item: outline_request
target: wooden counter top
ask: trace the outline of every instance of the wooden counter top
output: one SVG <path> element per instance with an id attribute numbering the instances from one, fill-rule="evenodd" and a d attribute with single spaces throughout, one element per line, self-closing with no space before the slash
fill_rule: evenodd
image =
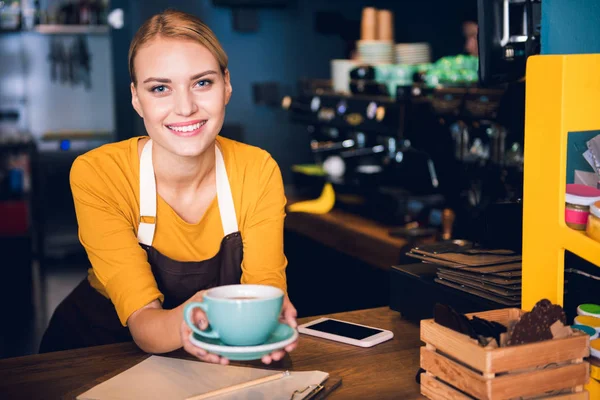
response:
<path id="1" fill-rule="evenodd" d="M 397 265 L 403 255 L 410 250 L 412 244 L 404 239 L 390 236 L 389 232 L 393 227 L 384 225 L 357 215 L 342 211 L 334 208 L 330 213 L 322 214 L 314 214 L 291 212 L 286 213 L 285 230 L 301 234 L 349 256 L 355 257 L 371 265 L 387 270 L 393 265 Z M 289 205 L 299 200 L 288 194 Z"/>
<path id="2" fill-rule="evenodd" d="M 402 319 L 400 314 L 387 307 L 334 314 L 330 317 L 389 330 L 395 334 L 393 339 L 370 348 L 362 348 L 318 338 L 302 335 L 297 354 L 291 353 L 292 366 L 296 370 L 318 369 L 342 378 L 342 385 L 329 398 L 334 399 L 421 399 L 419 386 L 415 380 L 420 361 L 420 330 L 418 325 Z M 319 317 L 304 318 L 300 323 L 316 319 Z"/>
<path id="3" fill-rule="evenodd" d="M 336 318 L 391 330 L 394 334 L 394 339 L 367 349 L 302 335 L 297 349 L 281 361 L 269 367 L 277 369 L 302 370 L 319 370 L 328 372 L 332 377 L 342 377 L 342 385 L 327 398 L 336 399 L 420 399 L 420 388 L 415 379 L 419 364 L 419 327 L 401 318 L 400 314 L 387 308 L 378 308 L 330 315 Z M 101 382 L 110 378 L 140 362 L 148 356 L 131 343 L 119 344 L 0 360 L 0 399 L 40 399 L 73 398 Z M 167 356 L 190 358 L 186 353 L 179 351 Z M 235 364 L 264 368 L 260 362 Z M 299 323 L 307 322 L 318 317 L 302 318 Z"/>

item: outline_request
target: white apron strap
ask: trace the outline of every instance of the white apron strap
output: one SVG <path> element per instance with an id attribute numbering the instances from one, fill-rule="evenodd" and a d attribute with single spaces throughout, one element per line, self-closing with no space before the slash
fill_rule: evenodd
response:
<path id="1" fill-rule="evenodd" d="M 140 189 L 139 193 L 140 197 L 140 220 L 138 230 L 138 241 L 144 245 L 151 246 L 153 241 L 156 225 L 157 205 L 156 196 L 157 198 L 156 184 L 153 166 L 152 155 L 152 140 L 148 140 L 143 149 L 140 160 Z"/>
<path id="2" fill-rule="evenodd" d="M 144 146 L 140 160 L 140 221 L 138 229 L 138 241 L 148 246 L 152 246 L 154 236 L 156 227 L 157 203 L 156 199 L 157 195 L 155 177 L 152 158 L 152 141 L 150 138 Z M 219 147 L 215 144 L 216 168 L 216 176 L 217 196 L 223 230 L 225 236 L 238 231 L 237 219 L 231 190 L 223 157 Z"/>
<path id="3" fill-rule="evenodd" d="M 218 202 L 223 229 L 225 236 L 238 231 L 238 227 L 236 214 L 233 199 L 230 185 L 223 157 L 218 145 L 215 144 L 216 166 L 216 176 L 217 194 Z"/>

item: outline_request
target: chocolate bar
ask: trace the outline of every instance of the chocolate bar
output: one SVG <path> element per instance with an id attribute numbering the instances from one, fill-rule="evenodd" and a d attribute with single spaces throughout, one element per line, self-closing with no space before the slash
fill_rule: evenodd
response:
<path id="1" fill-rule="evenodd" d="M 545 340 L 549 340 L 553 338 L 552 332 L 550 328 L 556 321 L 560 321 L 564 325 L 566 325 L 566 315 L 562 307 L 552 304 L 548 299 L 543 299 L 535 305 L 531 312 L 525 313 L 515 325 L 511 333 L 507 344 L 510 346 L 515 345 L 538 342 Z"/>

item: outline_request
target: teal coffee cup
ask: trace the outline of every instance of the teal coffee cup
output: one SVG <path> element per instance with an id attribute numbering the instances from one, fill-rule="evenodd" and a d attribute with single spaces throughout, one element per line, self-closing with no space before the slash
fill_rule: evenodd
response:
<path id="1" fill-rule="evenodd" d="M 235 346 L 250 346 L 263 344 L 269 337 L 278 325 L 283 302 L 284 293 L 280 288 L 264 285 L 239 284 L 216 287 L 209 290 L 205 293 L 202 302 L 193 302 L 186 305 L 184 309 L 184 319 L 188 326 L 197 334 L 206 338 L 217 339 L 228 345 Z M 201 308 L 207 316 L 209 327 L 203 331 L 192 323 L 192 313 L 195 308 Z"/>

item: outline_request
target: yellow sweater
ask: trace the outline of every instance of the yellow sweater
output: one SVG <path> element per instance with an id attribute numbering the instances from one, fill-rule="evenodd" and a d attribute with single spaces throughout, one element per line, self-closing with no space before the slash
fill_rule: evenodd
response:
<path id="1" fill-rule="evenodd" d="M 89 284 L 114 303 L 120 322 L 125 326 L 130 314 L 156 299 L 164 300 L 153 275 L 145 252 L 137 242 L 137 233 L 139 218 L 139 172 L 138 137 L 102 146 L 78 157 L 72 166 L 70 180 L 79 228 L 79 238 L 87 253 L 92 266 L 88 272 Z M 286 202 L 281 174 L 278 165 L 266 151 L 222 137 L 218 137 L 230 183 L 239 229 L 243 238 L 244 252 L 241 283 L 267 284 L 286 290 L 286 258 L 283 251 L 283 229 Z M 224 235 L 217 200 L 213 201 L 198 224 L 187 224 L 157 193 L 157 222 L 153 247 L 166 256 L 179 261 L 201 261 L 211 258 L 218 252 Z"/>

